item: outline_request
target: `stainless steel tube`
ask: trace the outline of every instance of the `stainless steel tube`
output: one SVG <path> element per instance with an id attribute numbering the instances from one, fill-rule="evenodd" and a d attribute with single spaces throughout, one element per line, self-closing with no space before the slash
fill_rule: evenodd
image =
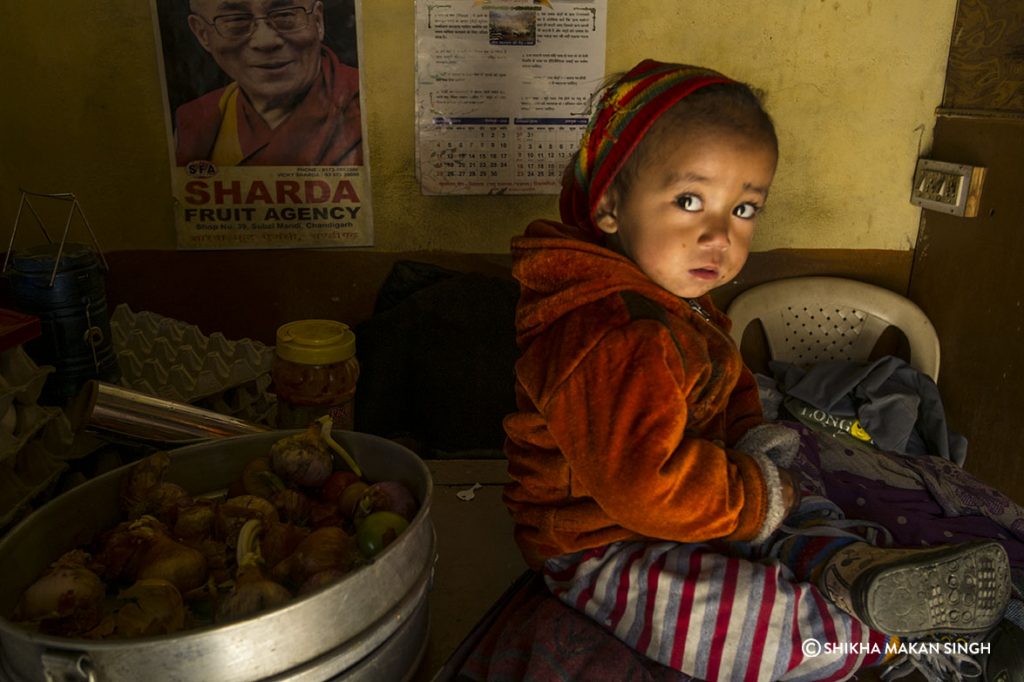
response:
<path id="1" fill-rule="evenodd" d="M 160 398 L 105 382 L 94 380 L 89 381 L 68 411 L 73 428 L 91 427 L 143 440 L 170 443 L 186 443 L 238 435 L 265 432 L 270 428 L 184 403 Z"/>

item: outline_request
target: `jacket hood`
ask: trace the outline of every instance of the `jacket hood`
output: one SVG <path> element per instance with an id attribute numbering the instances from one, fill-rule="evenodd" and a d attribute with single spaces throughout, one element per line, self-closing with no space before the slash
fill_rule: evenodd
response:
<path id="1" fill-rule="evenodd" d="M 521 344 L 544 331 L 550 325 L 571 311 L 623 291 L 634 291 L 678 314 L 689 307 L 683 300 L 656 284 L 629 259 L 594 241 L 594 237 L 579 227 L 542 220 L 531 223 L 523 236 L 514 238 L 511 243 L 514 277 L 520 282 L 521 294 L 516 316 L 517 341 Z"/>

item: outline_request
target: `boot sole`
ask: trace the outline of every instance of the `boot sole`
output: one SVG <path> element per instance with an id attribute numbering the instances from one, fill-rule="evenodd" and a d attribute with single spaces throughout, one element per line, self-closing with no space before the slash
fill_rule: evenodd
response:
<path id="1" fill-rule="evenodd" d="M 1008 557 L 1004 548 L 995 541 L 980 541 L 914 554 L 900 561 L 867 570 L 854 583 L 852 592 L 863 621 L 872 628 L 891 635 L 906 637 L 951 633 L 967 635 L 985 633 L 997 624 L 1002 617 L 1010 597 L 1010 574 Z"/>

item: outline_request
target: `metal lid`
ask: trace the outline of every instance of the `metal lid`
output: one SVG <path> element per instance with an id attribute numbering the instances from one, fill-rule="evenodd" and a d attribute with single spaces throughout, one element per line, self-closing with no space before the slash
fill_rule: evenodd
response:
<path id="1" fill-rule="evenodd" d="M 313 365 L 322 365 L 338 363 L 352 358 L 356 353 L 355 335 L 346 324 L 333 320 L 312 319 L 289 322 L 279 327 L 276 334 L 276 355 L 282 359 L 300 364 Z"/>

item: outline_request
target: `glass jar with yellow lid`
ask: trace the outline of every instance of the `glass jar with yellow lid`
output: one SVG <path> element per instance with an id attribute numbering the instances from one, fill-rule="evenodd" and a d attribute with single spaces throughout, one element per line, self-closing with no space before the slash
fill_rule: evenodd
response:
<path id="1" fill-rule="evenodd" d="M 313 420 L 324 415 L 330 415 L 337 429 L 352 430 L 354 423 L 354 399 L 359 372 L 355 335 L 346 324 L 334 320 L 310 319 L 290 322 L 279 327 L 276 334 L 275 357 L 271 366 L 272 390 L 277 396 L 277 426 L 282 429 L 307 427 Z"/>

